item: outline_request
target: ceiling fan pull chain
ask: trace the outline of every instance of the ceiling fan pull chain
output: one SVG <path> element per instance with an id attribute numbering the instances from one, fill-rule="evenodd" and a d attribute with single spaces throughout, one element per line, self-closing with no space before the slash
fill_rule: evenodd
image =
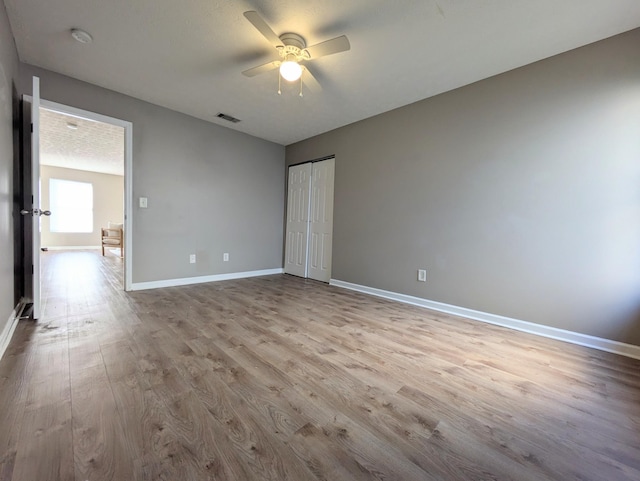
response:
<path id="1" fill-rule="evenodd" d="M 300 91 L 299 96 L 302 97 L 303 97 L 302 82 L 302 75 L 300 78 Z"/>
<path id="2" fill-rule="evenodd" d="M 278 95 L 281 95 L 281 76 L 278 72 Z"/>

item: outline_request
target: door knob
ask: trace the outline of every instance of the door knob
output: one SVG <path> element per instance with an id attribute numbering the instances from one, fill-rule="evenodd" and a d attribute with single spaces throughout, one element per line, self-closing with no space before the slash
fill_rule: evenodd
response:
<path id="1" fill-rule="evenodd" d="M 35 209 L 29 210 L 24 209 L 20 211 L 21 216 L 22 215 L 37 215 L 42 216 L 40 215 L 50 216 L 52 211 L 48 210 L 43 211 L 39 209 Z"/>

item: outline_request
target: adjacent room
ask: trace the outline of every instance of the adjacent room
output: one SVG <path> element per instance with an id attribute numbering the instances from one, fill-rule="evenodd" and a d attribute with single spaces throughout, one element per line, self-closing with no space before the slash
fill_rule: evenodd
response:
<path id="1" fill-rule="evenodd" d="M 102 229 L 116 224 L 121 227 L 124 216 L 124 133 L 123 128 L 40 108 L 40 182 L 41 204 L 43 209 L 51 211 L 51 215 L 41 217 L 41 248 L 49 250 L 65 250 L 102 249 Z M 123 256 L 122 244 L 111 244 L 101 254 L 115 254 L 119 257 Z"/>
<path id="2" fill-rule="evenodd" d="M 4 0 L 0 3 L 0 247 L 0 451 L 0 481 L 67 480 L 571 480 L 640 480 L 640 21 L 640 3 L 634 0 L 511 1 L 387 0 L 132 2 Z"/>

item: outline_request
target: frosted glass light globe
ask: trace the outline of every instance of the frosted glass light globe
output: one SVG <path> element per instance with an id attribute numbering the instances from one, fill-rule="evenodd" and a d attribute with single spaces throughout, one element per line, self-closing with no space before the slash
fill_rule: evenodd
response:
<path id="1" fill-rule="evenodd" d="M 302 72 L 302 68 L 297 62 L 293 61 L 286 61 L 281 64 L 280 69 L 280 73 L 283 78 L 288 81 L 294 81 L 298 80 L 301 76 Z"/>

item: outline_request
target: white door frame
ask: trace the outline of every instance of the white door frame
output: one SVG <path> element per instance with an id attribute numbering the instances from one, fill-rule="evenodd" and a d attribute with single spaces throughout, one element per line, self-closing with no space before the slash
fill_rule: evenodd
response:
<path id="1" fill-rule="evenodd" d="M 132 270 L 133 260 L 132 237 L 132 159 L 133 155 L 132 142 L 132 123 L 127 121 L 85 110 L 46 100 L 40 99 L 40 107 L 49 110 L 68 115 L 106 123 L 124 128 L 125 139 L 124 164 L 124 233 L 125 237 L 124 244 L 124 264 L 125 266 L 124 291 L 132 291 Z"/>

